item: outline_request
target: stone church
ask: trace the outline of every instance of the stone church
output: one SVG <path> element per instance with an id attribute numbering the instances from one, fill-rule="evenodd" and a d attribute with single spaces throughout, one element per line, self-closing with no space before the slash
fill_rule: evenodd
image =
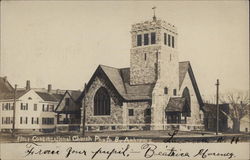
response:
<path id="1" fill-rule="evenodd" d="M 151 20 L 139 23 L 133 24 L 130 32 L 132 40 L 130 54 L 130 67 L 126 68 L 117 68 L 103 65 L 99 65 L 86 86 L 79 98 L 82 105 L 82 112 L 85 129 L 89 131 L 100 130 L 170 130 L 174 129 L 185 130 L 200 130 L 204 128 L 203 121 L 203 103 L 191 65 L 189 61 L 179 62 L 178 55 L 178 37 L 177 28 L 173 25 L 155 17 Z"/>

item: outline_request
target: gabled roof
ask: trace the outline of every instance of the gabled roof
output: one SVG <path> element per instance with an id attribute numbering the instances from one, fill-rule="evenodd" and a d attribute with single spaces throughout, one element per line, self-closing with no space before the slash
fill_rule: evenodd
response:
<path id="1" fill-rule="evenodd" d="M 0 94 L 0 100 L 5 100 L 14 99 L 14 90 L 11 92 L 7 92 Z M 30 90 L 17 90 L 16 93 L 16 98 L 18 99 L 19 98 L 28 92 Z"/>
<path id="2" fill-rule="evenodd" d="M 81 105 L 82 104 L 77 101 L 77 100 L 81 94 L 81 92 L 79 91 L 68 91 L 67 89 L 61 98 L 55 110 L 55 112 L 60 113 L 79 113 L 80 111 Z M 68 106 L 62 105 L 63 100 L 65 99 L 66 95 L 69 95 L 69 99 L 70 97 L 72 104 Z"/>
<path id="3" fill-rule="evenodd" d="M 14 89 L 8 81 L 6 77 L 0 77 L 0 99 L 5 99 L 11 96 L 11 94 L 14 94 Z"/>
<path id="4" fill-rule="evenodd" d="M 14 91 L 14 89 L 8 81 L 6 77 L 0 77 L 0 93 L 3 93 L 10 92 Z"/>
<path id="5" fill-rule="evenodd" d="M 85 93 L 90 87 L 92 83 L 97 75 L 103 74 L 105 78 L 109 81 L 111 85 L 123 101 L 151 101 L 153 89 L 154 89 L 155 83 L 150 84 L 130 85 L 130 68 L 122 68 L 120 69 L 103 65 L 99 65 L 95 72 L 87 84 L 86 88 L 82 93 L 78 100 L 81 101 L 83 98 Z M 187 61 L 183 62 L 179 62 L 179 82 L 180 86 L 181 86 L 184 80 L 186 73 L 189 73 L 194 89 L 198 99 L 200 105 L 203 106 L 203 102 L 195 79 L 194 76 L 190 63 Z"/>
<path id="6" fill-rule="evenodd" d="M 191 68 L 189 61 L 185 61 L 183 62 L 179 62 L 179 89 L 181 87 L 184 80 L 186 74 L 189 68 L 190 66 Z"/>
<path id="7" fill-rule="evenodd" d="M 167 112 L 183 112 L 183 110 L 185 103 L 185 98 L 181 97 L 171 97 L 169 100 L 169 101 L 165 110 Z"/>
<path id="8" fill-rule="evenodd" d="M 35 92 L 45 101 L 58 102 L 58 99 L 56 97 L 51 94 L 44 92 Z"/>

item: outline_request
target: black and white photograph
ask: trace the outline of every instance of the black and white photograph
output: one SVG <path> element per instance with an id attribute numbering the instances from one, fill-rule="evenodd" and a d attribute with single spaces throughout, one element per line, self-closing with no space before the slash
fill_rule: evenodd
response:
<path id="1" fill-rule="evenodd" d="M 249 92 L 250 88 L 249 71 L 249 1 L 245 0 L 239 1 L 138 1 L 129 1 L 31 0 L 1 0 L 0 53 L 0 160 L 25 159 L 73 159 L 85 160 L 90 159 L 232 159 L 238 160 L 250 159 L 249 147 L 250 137 L 250 103 Z"/>

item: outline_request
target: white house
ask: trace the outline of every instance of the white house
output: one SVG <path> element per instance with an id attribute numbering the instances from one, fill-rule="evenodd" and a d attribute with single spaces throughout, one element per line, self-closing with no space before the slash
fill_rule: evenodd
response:
<path id="1" fill-rule="evenodd" d="M 15 117 L 15 123 L 14 127 L 16 131 L 42 131 L 46 132 L 53 131 L 55 128 L 56 123 L 54 110 L 58 104 L 58 100 L 55 94 L 50 93 L 51 85 L 49 85 L 47 92 L 39 92 L 34 90 L 30 88 L 30 82 L 27 80 L 26 89 L 17 90 L 16 95 L 16 102 L 15 113 L 13 113 L 14 103 L 14 90 L 1 94 L 0 99 L 1 112 L 0 117 L 1 131 L 11 131 L 13 127 L 13 117 Z"/>

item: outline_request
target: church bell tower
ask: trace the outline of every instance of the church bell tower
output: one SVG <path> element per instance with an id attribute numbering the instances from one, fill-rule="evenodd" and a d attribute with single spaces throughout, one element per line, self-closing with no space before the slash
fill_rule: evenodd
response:
<path id="1" fill-rule="evenodd" d="M 165 108 L 167 104 L 170 97 L 178 95 L 179 85 L 179 64 L 177 48 L 178 47 L 177 38 L 178 40 L 177 28 L 173 25 L 157 18 L 156 19 L 155 14 L 152 20 L 137 23 L 132 25 L 131 34 L 132 40 L 132 44 L 130 52 L 130 85 L 155 84 L 152 95 L 151 117 L 152 129 L 156 130 L 163 129 L 165 121 Z"/>

